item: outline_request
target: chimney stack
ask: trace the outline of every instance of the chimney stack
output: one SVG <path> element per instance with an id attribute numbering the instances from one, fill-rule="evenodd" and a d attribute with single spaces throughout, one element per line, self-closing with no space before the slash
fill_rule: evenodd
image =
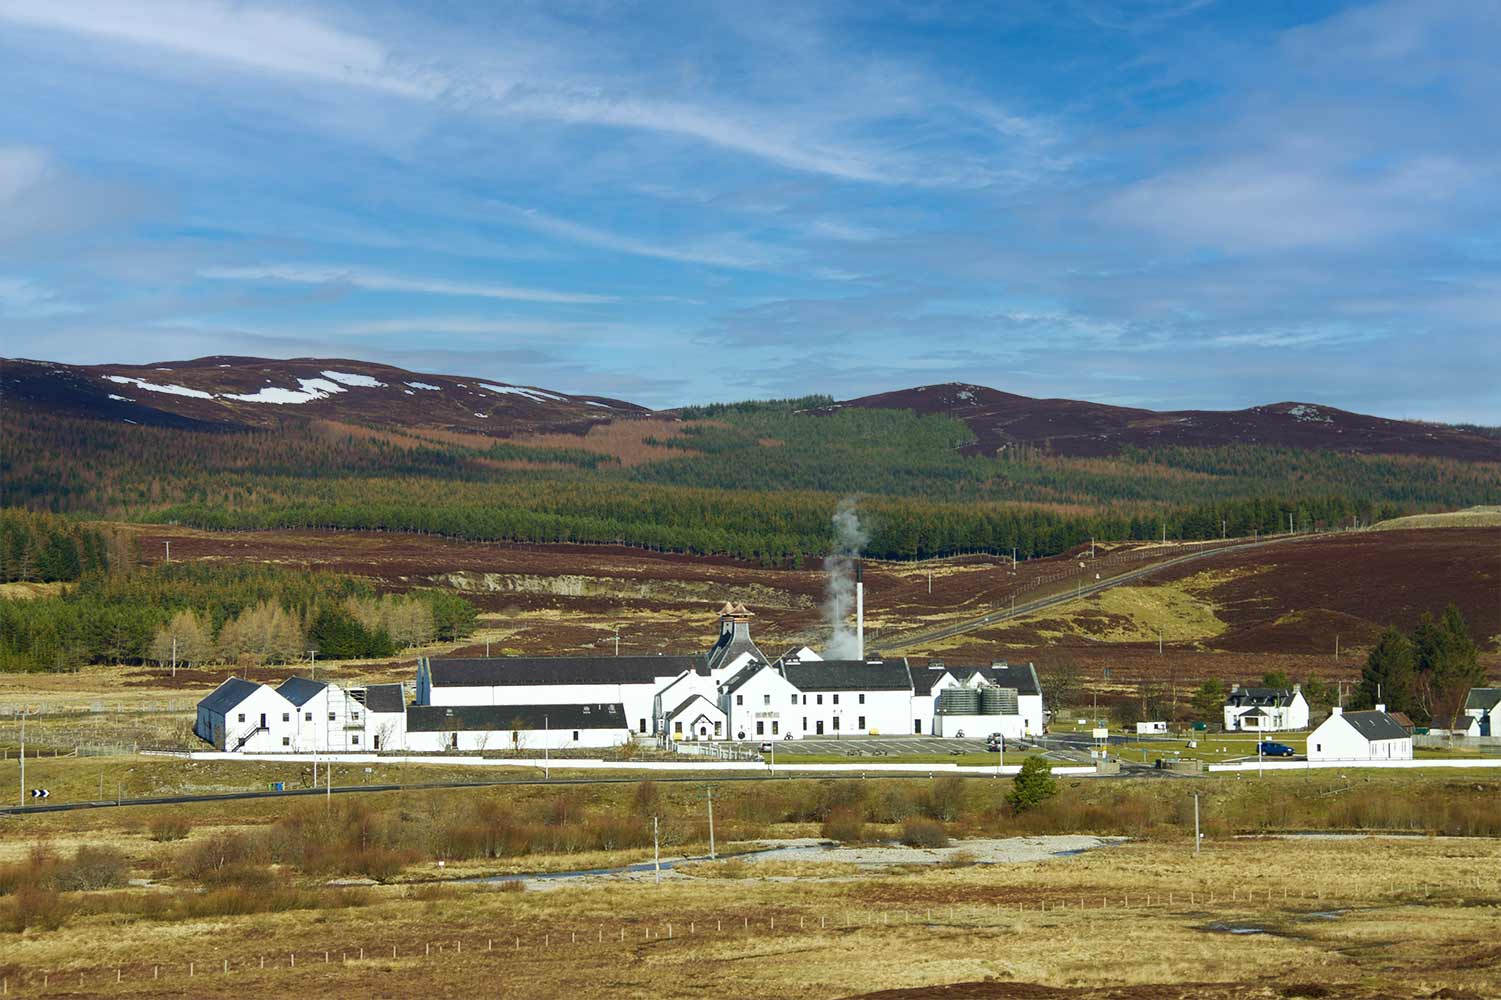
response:
<path id="1" fill-rule="evenodd" d="M 863 563 L 857 560 L 855 565 L 856 585 L 856 622 L 857 644 L 857 659 L 864 661 L 865 655 L 864 632 L 863 593 Z"/>

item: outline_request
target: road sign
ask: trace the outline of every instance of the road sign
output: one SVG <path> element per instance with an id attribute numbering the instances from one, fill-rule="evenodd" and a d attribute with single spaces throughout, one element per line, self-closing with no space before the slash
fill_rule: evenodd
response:
<path id="1" fill-rule="evenodd" d="M 31 798 L 43 799 L 48 798 L 50 794 L 49 790 L 45 788 L 35 788 L 30 790 Z"/>
<path id="2" fill-rule="evenodd" d="M 1092 737 L 1096 739 L 1104 739 L 1108 738 L 1109 734 L 1108 728 L 1096 728 L 1092 730 Z"/>

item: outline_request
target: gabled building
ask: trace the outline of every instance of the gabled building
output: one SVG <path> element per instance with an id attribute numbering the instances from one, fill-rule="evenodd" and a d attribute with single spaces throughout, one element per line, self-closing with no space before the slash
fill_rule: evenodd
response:
<path id="1" fill-rule="evenodd" d="M 289 677 L 276 689 L 293 707 L 291 722 L 291 749 L 300 752 L 328 752 L 361 751 L 369 748 L 365 736 L 366 725 L 364 707 L 350 690 L 329 682 L 300 677 Z"/>
<path id="2" fill-rule="evenodd" d="M 913 684 L 906 658 L 895 659 L 782 661 L 776 666 L 799 697 L 796 736 L 910 734 L 913 720 L 912 710 Z"/>
<path id="3" fill-rule="evenodd" d="M 194 733 L 219 750 L 235 752 L 269 752 L 291 748 L 291 705 L 275 688 L 231 676 L 197 704 Z"/>
<path id="4" fill-rule="evenodd" d="M 726 602 L 719 612 L 720 634 L 716 643 L 707 656 L 708 673 L 716 683 L 722 683 L 751 662 L 766 662 L 766 658 L 750 637 L 750 620 L 755 616 L 744 605 Z"/>
<path id="5" fill-rule="evenodd" d="M 671 740 L 679 742 L 711 741 L 724 739 L 728 729 L 728 719 L 722 707 L 703 693 L 692 693 L 684 700 L 664 713 L 663 731 Z"/>
<path id="6" fill-rule="evenodd" d="M 1468 692 L 1463 712 L 1466 722 L 1465 735 L 1475 737 L 1494 737 L 1501 736 L 1501 688 L 1473 688 Z"/>
<path id="7" fill-rule="evenodd" d="M 997 732 L 1010 739 L 1043 734 L 1046 718 L 1041 686 L 1033 663 L 1013 665 L 998 660 L 988 666 L 945 665 L 932 681 L 928 706 L 933 716 L 927 731 L 942 736 L 984 736 Z M 972 691 L 974 698 L 960 698 L 944 692 Z"/>
<path id="8" fill-rule="evenodd" d="M 415 752 L 541 751 L 580 748 L 607 748 L 621 745 L 632 739 L 624 707 L 620 703 L 497 705 L 415 705 L 407 707 L 406 749 Z"/>
<path id="9" fill-rule="evenodd" d="M 372 751 L 398 751 L 406 748 L 406 713 L 407 707 L 404 684 L 396 683 L 369 686 L 363 692 L 363 702 L 365 713 L 365 746 Z M 354 695 L 359 698 L 362 692 L 355 690 Z"/>
<path id="10" fill-rule="evenodd" d="M 1238 684 L 1233 687 L 1224 704 L 1224 727 L 1226 731 L 1243 731 L 1263 733 L 1306 729 L 1309 723 L 1309 706 L 1297 683 L 1290 689 L 1259 687 L 1242 687 Z"/>
<path id="11" fill-rule="evenodd" d="M 798 720 L 798 692 L 777 669 L 763 662 L 749 662 L 720 688 L 719 704 L 727 717 L 727 730 L 735 739 L 774 738 L 803 735 Z"/>
<path id="12" fill-rule="evenodd" d="M 1309 761 L 1335 761 L 1410 760 L 1414 757 L 1412 735 L 1386 710 L 1385 705 L 1378 704 L 1373 711 L 1344 712 L 1340 707 L 1333 708 L 1331 715 L 1308 735 L 1307 756 Z"/>

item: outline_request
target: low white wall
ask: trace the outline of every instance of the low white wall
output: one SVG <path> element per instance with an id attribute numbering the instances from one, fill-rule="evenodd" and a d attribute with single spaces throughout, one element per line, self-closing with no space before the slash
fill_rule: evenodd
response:
<path id="1" fill-rule="evenodd" d="M 1260 763 L 1254 761 L 1226 764 L 1210 764 L 1207 770 L 1216 771 L 1297 770 L 1331 768 L 1375 768 L 1398 769 L 1431 768 L 1490 768 L 1501 767 L 1501 759 L 1431 759 L 1375 760 L 1359 758 L 1355 759 L 1326 759 L 1307 761 L 1267 760 Z"/>

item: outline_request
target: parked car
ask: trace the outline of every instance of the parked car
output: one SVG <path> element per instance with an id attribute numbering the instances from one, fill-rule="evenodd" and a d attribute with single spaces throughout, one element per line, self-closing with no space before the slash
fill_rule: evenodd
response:
<path id="1" fill-rule="evenodd" d="M 768 754 L 773 752 L 773 744 L 769 741 L 765 741 L 760 744 L 760 752 L 764 754 Z"/>
<path id="2" fill-rule="evenodd" d="M 1292 747 L 1278 742 L 1268 741 L 1264 741 L 1259 744 L 1260 753 L 1265 756 L 1280 757 L 1290 757 L 1295 756 L 1296 751 Z"/>

